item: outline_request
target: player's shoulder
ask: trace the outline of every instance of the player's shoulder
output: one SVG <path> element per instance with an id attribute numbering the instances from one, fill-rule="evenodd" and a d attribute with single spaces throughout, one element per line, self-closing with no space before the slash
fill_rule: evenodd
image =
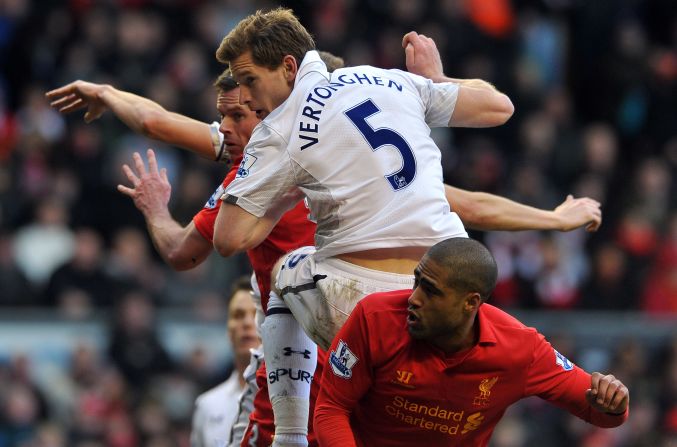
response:
<path id="1" fill-rule="evenodd" d="M 233 374 L 227 380 L 212 388 L 204 392 L 197 397 L 195 403 L 199 407 L 206 407 L 221 406 L 223 402 L 238 396 L 240 392 L 239 383 L 237 380 L 233 380 Z"/>
<path id="2" fill-rule="evenodd" d="M 539 333 L 532 327 L 528 327 L 516 318 L 504 311 L 490 304 L 484 303 L 480 308 L 480 319 L 484 320 L 481 324 L 491 328 L 498 337 L 512 339 L 520 338 L 522 340 L 536 336 Z"/>

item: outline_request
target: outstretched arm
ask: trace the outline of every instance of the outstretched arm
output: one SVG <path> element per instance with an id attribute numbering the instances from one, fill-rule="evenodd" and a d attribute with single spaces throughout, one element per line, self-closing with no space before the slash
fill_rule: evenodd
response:
<path id="1" fill-rule="evenodd" d="M 142 157 L 136 151 L 133 155 L 136 172 L 127 165 L 123 165 L 123 170 L 132 184 L 132 188 L 118 184 L 118 191 L 132 198 L 136 207 L 143 213 L 150 236 L 156 249 L 166 263 L 176 270 L 188 270 L 203 262 L 212 251 L 212 244 L 199 233 L 192 221 L 188 226 L 183 227 L 173 219 L 169 212 L 168 205 L 171 193 L 171 186 L 167 178 L 166 169 L 159 170 L 153 150 L 149 149 L 147 153 L 148 161 L 148 170 L 146 170 Z"/>
<path id="2" fill-rule="evenodd" d="M 87 108 L 84 117 L 85 122 L 89 123 L 99 118 L 109 109 L 122 121 L 135 132 L 160 141 L 187 149 L 205 158 L 214 160 L 216 156 L 214 137 L 208 124 L 190 118 L 167 110 L 152 100 L 127 92 L 119 90 L 109 85 L 92 83 L 79 80 L 46 93 L 46 97 L 51 101 L 50 105 L 61 113 L 68 113 Z"/>
<path id="3" fill-rule="evenodd" d="M 599 202 L 589 198 L 574 198 L 570 194 L 563 203 L 553 210 L 544 210 L 521 204 L 500 196 L 481 192 L 473 192 L 445 185 L 446 197 L 452 209 L 456 212 L 467 227 L 473 229 L 486 231 L 491 230 L 513 231 L 528 230 L 549 230 L 570 231 L 585 225 L 587 231 L 592 232 L 597 230 L 601 224 L 602 218 Z"/>
<path id="4" fill-rule="evenodd" d="M 449 127 L 490 127 L 502 125 L 511 117 L 514 111 L 514 107 L 510 99 L 504 94 L 498 91 L 492 84 L 480 79 L 463 79 L 451 78 L 444 75 L 441 59 L 435 43 L 432 39 L 412 31 L 403 36 L 402 45 L 405 51 L 407 71 L 431 79 L 434 83 L 447 82 L 459 83 L 459 90 L 454 111 L 449 122 Z"/>

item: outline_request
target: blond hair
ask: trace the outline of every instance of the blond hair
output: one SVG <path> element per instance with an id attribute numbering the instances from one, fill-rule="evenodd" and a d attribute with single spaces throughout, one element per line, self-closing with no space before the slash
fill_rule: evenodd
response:
<path id="1" fill-rule="evenodd" d="M 253 63 L 272 69 L 277 68 L 282 62 L 284 56 L 289 55 L 293 56 L 299 66 L 307 51 L 316 49 L 313 38 L 290 9 L 279 8 L 266 12 L 260 10 L 240 21 L 236 27 L 225 36 L 216 52 L 217 61 L 230 65 L 233 60 L 250 50 Z"/>

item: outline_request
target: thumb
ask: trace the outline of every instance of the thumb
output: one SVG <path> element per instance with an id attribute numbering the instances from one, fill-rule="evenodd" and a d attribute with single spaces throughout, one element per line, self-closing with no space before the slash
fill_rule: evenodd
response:
<path id="1" fill-rule="evenodd" d="M 572 194 L 568 194 L 566 200 L 567 201 L 572 201 L 574 198 Z"/>
<path id="2" fill-rule="evenodd" d="M 93 122 L 92 114 L 88 111 L 87 111 L 84 116 L 84 120 L 87 124 L 91 123 L 92 120 Z"/>

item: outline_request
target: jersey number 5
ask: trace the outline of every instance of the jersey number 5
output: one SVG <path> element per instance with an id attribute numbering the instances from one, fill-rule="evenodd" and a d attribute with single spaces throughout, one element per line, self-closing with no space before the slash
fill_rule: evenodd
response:
<path id="1" fill-rule="evenodd" d="M 394 146 L 399 152 L 403 161 L 401 168 L 395 172 L 384 176 L 393 189 L 397 191 L 406 187 L 414 180 L 416 173 L 416 160 L 412 151 L 406 140 L 394 130 L 387 128 L 380 128 L 375 130 L 367 123 L 366 118 L 381 111 L 373 102 L 371 99 L 365 101 L 344 112 L 362 134 L 372 149 L 372 151 L 376 151 L 381 147 L 387 145 Z"/>

